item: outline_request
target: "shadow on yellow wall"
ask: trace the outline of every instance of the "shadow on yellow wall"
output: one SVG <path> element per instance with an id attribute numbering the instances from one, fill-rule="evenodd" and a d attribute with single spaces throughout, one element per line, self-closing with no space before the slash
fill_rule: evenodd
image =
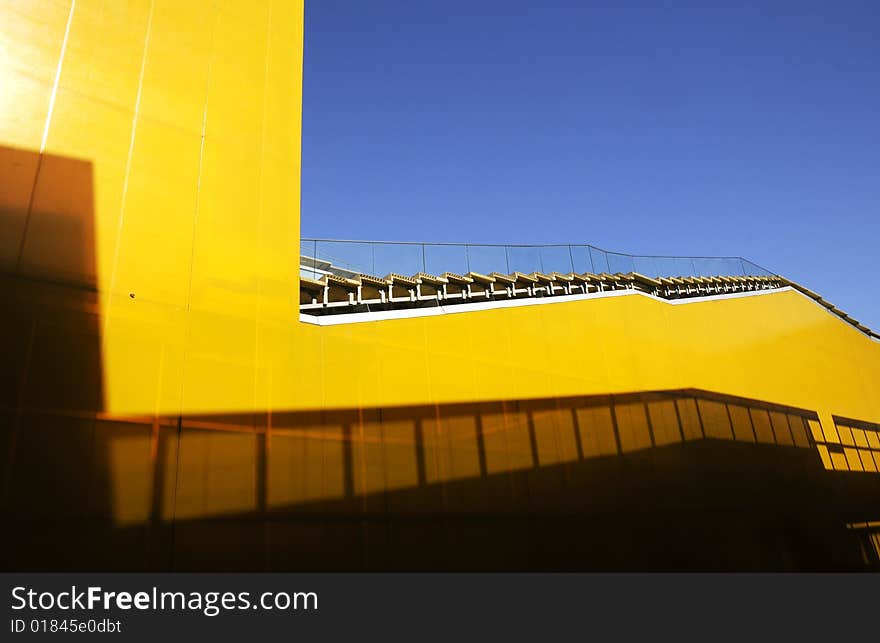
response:
<path id="1" fill-rule="evenodd" d="M 72 478 L 81 484 L 81 466 L 76 460 L 89 456 L 93 441 L 83 438 L 92 432 L 95 415 L 103 410 L 103 367 L 101 354 L 100 311 L 96 289 L 95 244 L 91 164 L 85 161 L 0 146 L 0 228 L 3 232 L 0 274 L 0 301 L 4 302 L 0 324 L 0 414 L 3 430 L 3 495 L 5 504 L 16 483 L 9 463 L 18 461 L 24 472 L 38 472 L 46 466 L 46 452 L 68 456 L 51 460 L 55 465 L 80 474 Z M 27 409 L 64 415 L 63 425 L 37 422 Z M 63 499 L 64 487 L 41 500 L 54 503 L 53 495 Z M 95 496 L 105 496 L 109 489 L 95 489 Z"/>
<path id="2" fill-rule="evenodd" d="M 875 476 L 851 479 L 844 494 L 824 477 L 814 438 L 820 430 L 815 412 L 693 391 L 303 411 L 139 417 L 112 415 L 104 410 L 100 306 L 96 289 L 91 166 L 88 162 L 0 147 L 0 171 L 10 178 L 0 192 L 5 247 L 0 292 L 6 308 L 0 334 L 5 358 L 0 365 L 5 569 L 574 569 L 859 567 L 860 561 L 838 516 L 867 521 L 880 513 Z"/>
<path id="3" fill-rule="evenodd" d="M 499 568 L 540 569 L 614 566 L 846 567 L 856 563 L 827 543 L 839 543 L 840 512 L 868 521 L 877 496 L 866 495 L 875 476 L 823 475 L 817 454 L 787 420 L 805 413 L 776 408 L 784 420 L 748 413 L 754 442 L 741 441 L 742 404 L 712 405 L 635 397 L 579 398 L 574 395 L 695 386 L 817 409 L 823 422 L 834 412 L 875 421 L 880 347 L 793 293 L 678 307 L 636 298 L 359 325 L 319 328 L 296 323 L 302 2 L 281 0 L 240 3 L 146 1 L 115 4 L 83 1 L 0 6 L 0 27 L 9 55 L 0 62 L 0 142 L 0 187 L 0 293 L 6 311 L 0 324 L 0 446 L 2 450 L 4 569 L 252 569 Z M 741 467 L 758 467 L 757 482 L 745 482 Z"/>

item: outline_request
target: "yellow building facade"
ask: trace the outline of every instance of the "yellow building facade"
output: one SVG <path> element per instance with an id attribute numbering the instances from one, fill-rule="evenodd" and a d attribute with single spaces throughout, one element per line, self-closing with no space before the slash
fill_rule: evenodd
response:
<path id="1" fill-rule="evenodd" d="M 0 405 L 4 453 L 2 510 L 8 525 L 5 568 L 26 569 L 526 569 L 614 567 L 856 567 L 874 560 L 861 530 L 846 527 L 879 520 L 880 342 L 794 289 L 675 305 L 636 295 L 327 326 L 300 322 L 299 185 L 303 10 L 302 1 L 4 0 L 0 4 L 0 292 L 4 297 Z M 722 532 L 741 544 L 734 554 L 722 547 Z M 793 476 L 814 486 L 802 493 L 785 481 Z M 662 528 L 671 505 L 681 528 Z M 822 557 L 828 541 L 843 552 Z M 863 544 L 846 549 L 850 531 Z M 647 543 L 678 553 L 665 558 Z M 777 526 L 759 535 L 764 519 Z"/>

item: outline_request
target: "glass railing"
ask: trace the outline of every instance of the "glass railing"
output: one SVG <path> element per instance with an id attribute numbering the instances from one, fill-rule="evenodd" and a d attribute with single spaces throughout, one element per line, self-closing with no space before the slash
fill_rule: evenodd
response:
<path id="1" fill-rule="evenodd" d="M 329 262 L 336 269 L 379 276 L 395 273 L 409 276 L 419 272 L 432 274 L 477 272 L 485 274 L 496 272 L 622 273 L 637 272 L 650 277 L 671 276 L 773 276 L 772 272 L 742 257 L 673 256 L 635 255 L 609 251 L 587 244 L 518 245 L 402 242 L 333 240 L 303 238 L 301 242 L 301 273 L 318 279 Z"/>

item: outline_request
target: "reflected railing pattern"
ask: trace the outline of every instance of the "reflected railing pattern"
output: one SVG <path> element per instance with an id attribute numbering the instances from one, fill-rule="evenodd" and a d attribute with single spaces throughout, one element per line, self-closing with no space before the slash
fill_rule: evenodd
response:
<path id="1" fill-rule="evenodd" d="M 814 411 L 696 390 L 676 390 L 621 394 L 377 408 L 342 409 L 170 418 L 108 418 L 81 413 L 24 409 L 20 420 L 25 430 L 9 469 L 4 515 L 15 526 L 5 535 L 15 543 L 2 563 L 15 569 L 332 570 L 477 570 L 870 568 L 877 560 L 860 557 L 861 532 L 812 526 L 838 514 L 834 498 L 846 498 L 848 524 L 875 516 L 877 477 L 825 477 L 820 442 L 829 438 Z M 781 534 L 817 534 L 818 544 L 789 559 Z"/>
<path id="2" fill-rule="evenodd" d="M 139 435 L 131 422 L 127 434 L 111 438 L 111 469 L 129 466 L 154 438 L 159 442 L 148 450 L 157 452 L 155 481 L 170 473 L 176 493 L 157 487 L 153 498 L 139 490 L 116 489 L 112 518 L 121 526 L 155 519 L 164 522 L 257 512 L 296 510 L 330 511 L 328 503 L 342 502 L 331 511 L 395 513 L 395 503 L 388 494 L 406 491 L 410 502 L 417 489 L 439 486 L 446 489 L 440 506 L 426 500 L 408 503 L 406 511 L 501 512 L 516 509 L 531 511 L 551 508 L 563 485 L 531 496 L 502 486 L 487 505 L 484 490 L 473 486 L 475 480 L 562 465 L 643 454 L 680 444 L 710 440 L 810 449 L 822 428 L 815 412 L 702 391 L 681 390 L 594 396 L 392 407 L 273 413 L 271 417 L 233 416 L 183 417 L 178 435 L 176 426 L 169 422 L 158 437 L 146 430 Z M 458 496 L 450 485 L 469 482 L 470 496 Z M 582 497 L 575 502 L 581 510 L 590 504 Z M 119 481 L 132 481 L 130 475 L 117 475 Z M 601 500 L 595 489 L 591 503 Z M 262 463 L 255 472 L 253 461 Z"/>
<path id="3" fill-rule="evenodd" d="M 826 469 L 840 471 L 867 472 L 880 473 L 880 425 L 850 419 L 834 417 L 834 425 L 821 427 L 817 425 L 811 425 L 814 440 Z"/>
<path id="4" fill-rule="evenodd" d="M 546 244 L 542 245 L 361 241 L 302 238 L 300 252 L 306 260 L 302 262 L 301 275 L 316 279 L 322 275 L 317 269 L 309 267 L 307 258 L 318 258 L 355 273 L 381 276 L 393 273 L 407 275 L 422 273 L 437 275 L 447 272 L 462 274 L 473 272 L 487 274 L 497 271 L 509 274 L 516 272 L 527 273 L 637 273 L 650 277 L 673 276 L 776 276 L 773 272 L 742 257 L 680 256 L 636 255 L 610 251 L 588 244 Z"/>

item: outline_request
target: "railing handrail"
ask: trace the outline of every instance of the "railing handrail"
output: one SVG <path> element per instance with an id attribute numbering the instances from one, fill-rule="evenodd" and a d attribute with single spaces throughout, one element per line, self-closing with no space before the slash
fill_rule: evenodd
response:
<path id="1" fill-rule="evenodd" d="M 339 243 L 381 245 L 438 246 L 476 248 L 483 247 L 504 248 L 589 248 L 610 255 L 623 257 L 653 259 L 694 259 L 717 260 L 737 260 L 746 262 L 770 274 L 777 274 L 750 259 L 739 255 L 675 255 L 635 254 L 608 250 L 590 243 L 574 243 L 564 244 L 560 243 L 532 244 L 507 243 L 443 242 L 408 241 L 340 239 L 301 237 L 300 242 L 325 243 Z"/>

